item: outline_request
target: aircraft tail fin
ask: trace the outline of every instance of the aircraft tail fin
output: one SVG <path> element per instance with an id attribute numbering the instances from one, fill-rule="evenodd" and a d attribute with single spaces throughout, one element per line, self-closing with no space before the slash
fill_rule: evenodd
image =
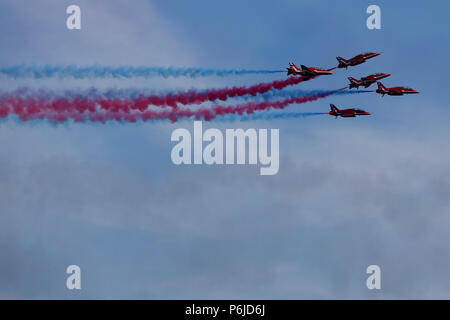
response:
<path id="1" fill-rule="evenodd" d="M 330 104 L 330 107 L 331 111 L 335 112 L 340 110 L 333 104 Z"/>
<path id="2" fill-rule="evenodd" d="M 342 57 L 338 56 L 336 58 L 339 63 L 344 62 L 349 62 L 347 60 Z"/>
<path id="3" fill-rule="evenodd" d="M 297 67 L 293 62 L 289 62 L 288 75 L 291 74 L 296 74 L 301 72 L 300 68 Z"/>
<path id="4" fill-rule="evenodd" d="M 386 87 L 379 81 L 377 82 L 378 88 L 379 89 L 386 90 Z"/>
<path id="5" fill-rule="evenodd" d="M 348 77 L 348 79 L 350 82 L 349 87 L 352 88 L 358 88 L 361 84 L 361 80 L 356 79 L 352 77 Z"/>

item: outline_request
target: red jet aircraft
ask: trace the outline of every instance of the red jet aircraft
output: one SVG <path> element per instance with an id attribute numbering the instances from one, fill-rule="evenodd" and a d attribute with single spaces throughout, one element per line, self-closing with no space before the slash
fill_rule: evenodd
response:
<path id="1" fill-rule="evenodd" d="M 344 117 L 354 117 L 362 115 L 369 115 L 372 113 L 363 110 L 351 108 L 352 109 L 343 109 L 341 110 L 337 108 L 334 104 L 330 104 L 331 111 L 328 114 L 336 117 L 335 118 L 339 117 L 337 116 Z"/>
<path id="2" fill-rule="evenodd" d="M 301 68 L 299 68 L 292 62 L 289 63 L 289 68 L 287 68 L 287 75 L 300 75 L 305 77 L 308 78 L 320 75 L 331 75 L 332 73 L 331 71 L 327 70 L 323 70 L 318 68 L 308 67 L 301 65 Z"/>
<path id="3" fill-rule="evenodd" d="M 416 94 L 420 92 L 418 91 L 410 88 L 402 87 L 394 87 L 388 88 L 384 86 L 381 82 L 377 82 L 378 86 L 378 88 L 376 92 L 383 95 L 385 94 L 393 96 L 401 96 L 405 94 Z"/>
<path id="4" fill-rule="evenodd" d="M 359 80 L 352 77 L 348 77 L 349 82 L 350 80 L 349 88 L 359 88 L 359 86 L 363 86 L 367 88 L 374 83 L 378 81 L 391 75 L 392 74 L 388 74 L 378 73 L 379 74 L 368 75 L 370 76 L 363 77 Z"/>
<path id="5" fill-rule="evenodd" d="M 358 65 L 365 62 L 365 61 L 369 59 L 377 56 L 381 54 L 379 53 L 363 53 L 365 54 L 360 54 L 348 60 L 345 59 L 339 56 L 335 58 L 338 60 L 339 64 L 336 68 L 346 68 L 349 66 L 353 66 Z"/>

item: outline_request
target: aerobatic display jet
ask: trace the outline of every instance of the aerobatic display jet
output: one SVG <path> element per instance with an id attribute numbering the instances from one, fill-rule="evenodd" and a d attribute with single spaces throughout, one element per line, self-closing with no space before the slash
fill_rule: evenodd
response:
<path id="1" fill-rule="evenodd" d="M 378 73 L 376 74 L 371 75 L 364 77 L 363 77 L 359 80 L 352 77 L 348 77 L 349 82 L 350 80 L 349 88 L 359 88 L 359 86 L 364 86 L 362 87 L 367 88 L 374 83 L 382 79 L 390 76 L 391 74 Z"/>
<path id="2" fill-rule="evenodd" d="M 416 94 L 420 92 L 411 88 L 403 87 L 394 87 L 388 88 L 384 86 L 381 82 L 377 82 L 378 86 L 378 88 L 376 92 L 383 95 L 384 96 L 385 94 L 393 96 L 401 96 L 405 94 Z"/>
<path id="3" fill-rule="evenodd" d="M 377 56 L 381 54 L 379 53 L 363 53 L 365 54 L 360 54 L 348 60 L 345 59 L 339 56 L 335 58 L 339 61 L 337 68 L 346 68 L 349 66 L 353 66 L 358 65 L 365 62 L 365 61 L 369 59 Z"/>
<path id="4" fill-rule="evenodd" d="M 309 67 L 302 65 L 301 64 L 301 68 L 299 68 L 292 62 L 289 63 L 289 68 L 287 68 L 287 75 L 300 75 L 306 78 L 308 78 L 320 75 L 329 75 L 334 74 L 329 70 L 325 70 L 317 68 Z"/>
<path id="5" fill-rule="evenodd" d="M 354 117 L 364 115 L 370 115 L 371 113 L 360 109 L 356 109 L 352 108 L 348 109 L 343 109 L 341 110 L 337 108 L 334 104 L 330 104 L 331 111 L 328 114 L 336 117 L 335 118 L 339 117 L 337 116 L 344 117 Z"/>

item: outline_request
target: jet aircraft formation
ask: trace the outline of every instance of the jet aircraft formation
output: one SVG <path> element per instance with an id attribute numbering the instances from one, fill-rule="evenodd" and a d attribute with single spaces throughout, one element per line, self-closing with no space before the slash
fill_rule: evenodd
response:
<path id="1" fill-rule="evenodd" d="M 194 89 L 186 91 L 172 90 L 167 93 L 156 94 L 132 88 L 105 91 L 98 89 L 88 91 L 82 90 L 63 91 L 57 90 L 36 90 L 32 88 L 25 88 L 0 94 L 0 119 L 13 115 L 24 121 L 39 119 L 46 119 L 59 123 L 67 121 L 93 121 L 97 122 L 118 121 L 130 122 L 156 120 L 168 120 L 175 122 L 183 118 L 204 119 L 209 122 L 219 116 L 230 115 L 240 119 L 243 114 L 252 115 L 256 111 L 268 110 L 273 108 L 283 109 L 289 105 L 309 102 L 336 94 L 351 94 L 351 89 L 368 88 L 377 82 L 377 90 L 362 90 L 357 92 L 375 92 L 381 95 L 396 96 L 420 93 L 416 90 L 405 87 L 386 87 L 380 81 L 392 75 L 388 73 L 379 73 L 368 75 L 359 79 L 348 77 L 350 83 L 343 88 L 334 90 L 316 90 L 306 94 L 302 92 L 283 92 L 279 94 L 278 90 L 324 75 L 333 75 L 333 70 L 357 66 L 381 54 L 379 53 L 366 53 L 357 55 L 350 59 L 336 57 L 338 64 L 329 69 L 301 65 L 297 67 L 292 61 L 287 69 L 287 79 L 255 84 L 214 89 L 198 90 Z M 75 66 L 53 65 L 37 66 L 18 65 L 12 66 L 0 67 L 0 78 L 7 77 L 18 79 L 37 79 L 58 77 L 62 79 L 69 76 L 75 79 L 118 78 L 185 77 L 193 78 L 208 76 L 220 76 L 254 74 L 272 74 L 286 71 L 282 70 L 220 69 L 132 66 L 115 67 L 111 66 Z M 371 114 L 359 108 L 344 108 L 331 104 L 329 112 L 300 113 L 305 116 L 324 114 L 344 118 Z M 252 101 L 235 105 L 222 105 L 219 101 L 225 101 L 229 98 L 234 98 L 267 93 L 273 91 L 263 97 L 262 102 Z M 155 110 L 149 106 L 170 107 L 163 110 Z M 271 99 L 276 96 L 285 98 L 278 100 Z M 213 103 L 210 107 L 202 104 L 209 102 Z M 201 105 L 191 109 L 189 105 Z M 281 117 L 293 117 L 284 113 Z M 271 117 L 268 113 L 262 117 Z"/>
<path id="2" fill-rule="evenodd" d="M 359 54 L 348 60 L 339 56 L 335 58 L 339 61 L 337 66 L 329 69 L 324 69 L 313 67 L 308 67 L 303 65 L 299 68 L 292 62 L 289 63 L 289 67 L 287 68 L 287 75 L 302 76 L 307 79 L 309 79 L 321 75 L 333 75 L 332 69 L 343 68 L 347 69 L 350 66 L 355 66 L 363 63 L 370 59 L 380 55 L 380 53 L 369 53 Z M 357 89 L 361 86 L 368 89 L 372 84 L 377 83 L 378 89 L 374 91 L 382 95 L 399 96 L 406 94 L 416 94 L 420 92 L 411 88 L 398 86 L 389 88 L 383 85 L 380 80 L 388 77 L 392 74 L 386 73 L 377 73 L 357 79 L 352 77 L 347 77 L 350 82 L 348 86 L 350 89 L 355 88 Z M 364 115 L 370 115 L 371 113 L 357 108 L 339 109 L 334 104 L 330 104 L 331 111 L 327 114 L 337 117 L 354 117 Z"/>

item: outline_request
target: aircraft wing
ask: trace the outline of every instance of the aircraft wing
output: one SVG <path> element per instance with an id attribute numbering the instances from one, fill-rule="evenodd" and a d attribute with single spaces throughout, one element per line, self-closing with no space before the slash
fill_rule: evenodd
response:
<path id="1" fill-rule="evenodd" d="M 311 75 L 315 75 L 314 71 L 304 65 L 301 65 L 302 70 L 305 74 L 313 76 Z"/>

